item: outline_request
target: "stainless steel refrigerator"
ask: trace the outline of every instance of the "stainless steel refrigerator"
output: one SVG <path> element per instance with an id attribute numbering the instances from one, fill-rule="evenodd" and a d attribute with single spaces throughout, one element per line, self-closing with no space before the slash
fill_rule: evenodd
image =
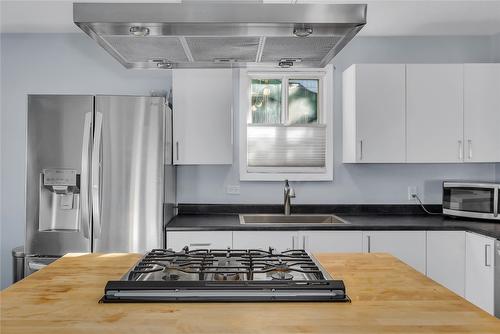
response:
<path id="1" fill-rule="evenodd" d="M 163 97 L 119 96 L 35 95 L 28 95 L 27 137 L 26 204 L 26 246 L 25 276 L 68 252 L 145 252 L 154 248 L 164 247 L 164 224 L 174 216 L 175 196 L 175 169 L 172 163 L 172 113 Z"/>

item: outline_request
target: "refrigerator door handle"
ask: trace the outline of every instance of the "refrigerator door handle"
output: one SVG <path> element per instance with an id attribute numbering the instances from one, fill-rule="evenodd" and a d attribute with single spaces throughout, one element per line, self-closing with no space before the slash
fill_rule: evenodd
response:
<path id="1" fill-rule="evenodd" d="M 89 155 L 90 145 L 92 126 L 92 113 L 88 111 L 85 115 L 83 135 L 82 151 L 80 185 L 81 215 L 81 224 L 83 236 L 88 239 L 90 238 L 90 228 L 91 224 L 90 215 L 89 190 Z"/>
<path id="2" fill-rule="evenodd" d="M 93 147 L 92 154 L 92 201 L 93 223 L 93 238 L 99 238 L 101 230 L 101 208 L 100 197 L 101 187 L 100 183 L 101 159 L 101 149 L 102 127 L 102 113 L 95 112 L 95 126 Z"/>

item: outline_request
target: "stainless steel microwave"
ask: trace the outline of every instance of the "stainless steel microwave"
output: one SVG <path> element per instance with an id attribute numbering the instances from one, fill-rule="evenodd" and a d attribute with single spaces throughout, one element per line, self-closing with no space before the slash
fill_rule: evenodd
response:
<path id="1" fill-rule="evenodd" d="M 466 182 L 457 182 L 445 181 L 443 184 L 443 214 L 451 216 L 468 217 L 472 218 L 500 220 L 499 209 L 500 203 L 499 195 L 500 183 Z"/>

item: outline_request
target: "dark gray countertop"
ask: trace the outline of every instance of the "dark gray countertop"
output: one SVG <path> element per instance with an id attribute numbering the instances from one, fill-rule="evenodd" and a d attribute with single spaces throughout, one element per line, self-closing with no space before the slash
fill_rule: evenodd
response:
<path id="1" fill-rule="evenodd" d="M 240 224 L 239 218 L 237 214 L 185 214 L 176 216 L 166 225 L 166 231 L 210 231 L 233 230 L 464 230 L 478 233 L 495 238 L 500 240 L 500 223 L 472 220 L 447 218 L 442 216 L 418 215 L 337 215 L 351 224 L 337 225 L 332 224 L 316 225 L 293 225 L 293 226 L 281 224 L 268 225 L 264 224 L 256 225 L 257 224 L 250 225 Z"/>

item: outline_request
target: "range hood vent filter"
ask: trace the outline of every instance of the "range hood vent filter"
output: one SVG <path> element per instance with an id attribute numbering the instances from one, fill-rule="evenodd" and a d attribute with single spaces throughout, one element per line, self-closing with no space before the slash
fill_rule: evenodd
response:
<path id="1" fill-rule="evenodd" d="M 358 32 L 366 23 L 366 5 L 350 4 L 287 4 L 209 3 L 201 2 L 180 4 L 164 3 L 74 3 L 74 22 L 103 48 L 127 68 L 148 68 L 152 69 L 173 68 L 219 68 L 246 67 L 255 65 L 277 67 L 282 59 L 301 59 L 291 63 L 292 67 L 324 67 Z M 158 66 L 158 59 L 162 59 L 167 66 Z"/>
<path id="2" fill-rule="evenodd" d="M 211 62 L 217 59 L 234 59 L 240 62 L 255 62 L 259 45 L 259 37 L 186 37 L 187 44 L 195 62 Z"/>
<path id="3" fill-rule="evenodd" d="M 105 41 L 109 47 L 122 56 L 127 63 L 140 63 L 147 62 L 152 59 L 161 58 L 167 59 L 173 62 L 188 62 L 188 59 L 184 51 L 181 43 L 177 37 L 163 36 L 147 36 L 143 37 L 135 36 L 120 36 L 114 35 L 112 36 L 102 36 L 103 41 Z"/>
<path id="4" fill-rule="evenodd" d="M 306 62 L 321 62 L 339 41 L 339 37 L 311 37 L 272 37 L 266 38 L 265 47 L 263 50 L 262 59 L 263 62 L 277 62 L 283 58 L 298 58 Z"/>

